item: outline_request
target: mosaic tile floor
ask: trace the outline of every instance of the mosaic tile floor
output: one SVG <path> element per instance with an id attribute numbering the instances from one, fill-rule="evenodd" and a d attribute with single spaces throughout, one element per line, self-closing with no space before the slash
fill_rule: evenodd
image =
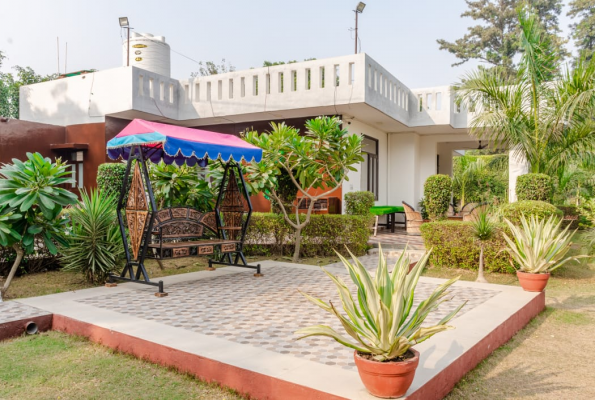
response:
<path id="1" fill-rule="evenodd" d="M 271 351 L 305 358 L 312 361 L 348 369 L 355 368 L 351 352 L 329 338 L 322 337 L 308 338 L 296 342 L 294 333 L 298 328 L 319 324 L 327 324 L 342 332 L 341 327 L 322 310 L 309 303 L 298 293 L 298 289 L 325 300 L 337 301 L 334 285 L 321 271 L 297 268 L 269 267 L 264 269 L 265 277 L 256 279 L 249 273 L 239 273 L 174 284 L 167 287 L 169 297 L 157 298 L 139 290 L 84 299 L 81 303 L 145 319 L 243 344 L 261 347 Z M 451 310 L 465 300 L 469 301 L 460 315 L 477 306 L 498 293 L 498 291 L 463 288 L 452 289 L 453 301 L 444 303 L 436 313 L 425 321 L 430 324 L 438 321 Z M 415 295 L 422 297 L 427 296 L 437 285 L 420 282 Z M 346 280 L 346 274 L 340 274 Z"/>
<path id="2" fill-rule="evenodd" d="M 408 249 L 425 249 L 423 239 L 419 236 L 409 236 L 403 228 L 395 228 L 395 232 L 393 233 L 386 229 L 379 230 L 377 236 L 370 236 L 368 243 L 375 247 L 380 243 L 385 248 L 392 248 L 403 249 L 406 245 Z"/>
<path id="3" fill-rule="evenodd" d="M 0 325 L 8 322 L 17 321 L 29 318 L 47 315 L 51 313 L 39 309 L 12 301 L 7 302 L 0 302 Z"/>

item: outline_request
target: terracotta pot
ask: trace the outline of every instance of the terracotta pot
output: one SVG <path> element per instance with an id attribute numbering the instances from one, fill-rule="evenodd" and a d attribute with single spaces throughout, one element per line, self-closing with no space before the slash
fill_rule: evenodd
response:
<path id="1" fill-rule="evenodd" d="M 412 383 L 419 360 L 419 352 L 413 349 L 409 350 L 413 352 L 414 357 L 401 362 L 378 362 L 368 360 L 359 356 L 355 350 L 354 355 L 355 362 L 361 379 L 365 387 L 372 395 L 382 398 L 398 398 L 404 396 Z"/>
<path id="2" fill-rule="evenodd" d="M 545 288 L 548 282 L 551 273 L 536 274 L 517 271 L 517 276 L 519 280 L 520 285 L 525 291 L 534 292 L 542 292 Z"/>

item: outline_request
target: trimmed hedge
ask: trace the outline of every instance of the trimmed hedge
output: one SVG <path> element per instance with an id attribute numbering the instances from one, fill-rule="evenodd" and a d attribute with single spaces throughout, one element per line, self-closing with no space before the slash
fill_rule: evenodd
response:
<path id="1" fill-rule="evenodd" d="M 367 244 L 371 233 L 371 227 L 373 223 L 373 217 L 368 216 L 319 214 L 321 215 L 311 215 L 310 223 L 302 230 L 301 257 L 324 256 L 335 256 L 334 249 L 342 254 L 347 255 L 346 246 L 356 255 L 364 255 L 368 248 Z M 281 214 L 267 213 L 253 213 L 247 231 L 244 249 L 247 255 L 260 255 L 264 256 L 277 255 L 292 255 L 294 247 L 293 242 L 293 228 L 286 222 Z M 302 213 L 299 218 L 306 218 Z"/>
<path id="2" fill-rule="evenodd" d="M 345 194 L 344 199 L 345 209 L 345 213 L 349 215 L 363 215 L 365 216 L 370 215 L 370 208 L 374 206 L 375 201 L 373 193 L 368 191 L 356 191 L 354 192 L 350 192 Z"/>
<path id="3" fill-rule="evenodd" d="M 97 175 L 97 185 L 98 189 L 107 195 L 114 193 L 119 196 L 121 189 L 123 180 L 125 175 L 126 167 L 126 163 L 105 163 L 100 165 L 99 164 Z M 132 177 L 129 176 L 129 183 Z"/>
<path id="4" fill-rule="evenodd" d="M 550 202 L 552 198 L 553 190 L 553 186 L 551 177 L 544 174 L 531 173 L 523 175 L 517 177 L 516 189 L 517 199 L 520 201 L 529 200 Z"/>
<path id="5" fill-rule="evenodd" d="M 438 221 L 422 224 L 420 228 L 426 249 L 432 248 L 430 259 L 431 265 L 449 268 L 459 268 L 473 270 L 477 270 L 479 266 L 479 258 L 480 250 L 478 242 L 473 235 L 472 222 L 450 221 Z M 507 228 L 500 223 L 492 239 L 484 241 L 484 255 L 485 267 L 486 271 L 511 273 L 515 271 L 510 264 L 508 254 L 500 251 L 507 245 L 502 235 L 502 230 Z"/>
<path id="6" fill-rule="evenodd" d="M 541 201 L 524 200 L 526 201 L 518 201 L 513 203 L 503 204 L 500 208 L 500 213 L 501 217 L 508 219 L 514 224 L 520 224 L 521 216 L 524 214 L 526 219 L 533 215 L 540 219 L 548 218 L 553 215 L 563 219 L 564 215 L 563 211 L 549 203 Z"/>
<path id="7" fill-rule="evenodd" d="M 430 219 L 433 220 L 443 219 L 448 209 L 452 191 L 452 181 L 449 175 L 438 174 L 428 177 L 424 185 L 424 201 L 425 209 Z"/>

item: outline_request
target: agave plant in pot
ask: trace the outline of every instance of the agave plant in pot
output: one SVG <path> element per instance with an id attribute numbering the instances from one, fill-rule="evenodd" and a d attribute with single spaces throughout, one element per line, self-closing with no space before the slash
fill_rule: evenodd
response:
<path id="1" fill-rule="evenodd" d="M 531 216 L 528 220 L 522 215 L 520 226 L 516 226 L 508 220 L 504 220 L 510 228 L 512 238 L 503 232 L 504 238 L 508 246 L 503 250 L 509 253 L 518 266 L 517 275 L 520 285 L 525 291 L 540 292 L 544 290 L 548 282 L 551 272 L 571 260 L 576 260 L 586 255 L 571 256 L 564 258 L 572 244 L 571 239 L 576 231 L 569 231 L 570 224 L 565 229 L 561 229 L 562 220 L 552 215 L 549 219 L 541 219 Z"/>
<path id="2" fill-rule="evenodd" d="M 422 327 L 425 319 L 443 302 L 449 300 L 447 289 L 459 278 L 451 279 L 438 286 L 430 296 L 413 308 L 414 292 L 421 274 L 428 260 L 430 252 L 426 252 L 409 273 L 410 260 L 407 255 L 401 254 L 392 271 L 388 270 L 387 262 L 380 248 L 378 265 L 374 277 L 370 274 L 359 260 L 352 255 L 353 263 L 339 255 L 357 292 L 356 301 L 343 279 L 322 268 L 336 285 L 342 305 L 343 313 L 331 302 L 326 302 L 301 292 L 309 301 L 338 318 L 345 331 L 353 340 L 349 339 L 329 326 L 319 325 L 303 328 L 296 332 L 302 339 L 311 336 L 327 336 L 347 347 L 354 349 L 354 358 L 362 382 L 371 394 L 384 398 L 395 398 L 403 396 L 411 385 L 419 360 L 419 353 L 411 347 L 422 342 L 439 332 L 453 328 L 447 324 L 466 303 L 462 304 L 446 316 L 434 326 Z"/>

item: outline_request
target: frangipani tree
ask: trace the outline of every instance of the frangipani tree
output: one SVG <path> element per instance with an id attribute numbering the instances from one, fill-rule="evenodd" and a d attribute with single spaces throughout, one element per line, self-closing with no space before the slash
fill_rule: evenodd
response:
<path id="1" fill-rule="evenodd" d="M 499 146 L 503 145 L 513 150 L 514 156 L 524 158 L 530 165 L 530 172 L 554 174 L 574 159 L 593 159 L 595 154 L 595 122 L 592 117 L 595 113 L 595 58 L 589 61 L 581 60 L 573 69 L 565 68 L 561 64 L 553 43 L 541 25 L 535 11 L 526 6 L 518 10 L 520 28 L 519 41 L 522 53 L 518 73 L 512 77 L 497 68 L 479 69 L 464 76 L 461 83 L 457 85 L 457 97 L 472 109 L 476 108 L 477 112 L 471 122 L 471 133 L 477 137 L 490 140 Z"/>
<path id="2" fill-rule="evenodd" d="M 272 130 L 266 133 L 248 132 L 245 138 L 248 142 L 264 149 L 263 158 L 260 163 L 253 162 L 248 169 L 248 180 L 257 187 L 266 190 L 278 204 L 287 222 L 295 229 L 294 240 L 295 246 L 293 258 L 294 263 L 299 260 L 302 230 L 309 224 L 315 201 L 330 195 L 340 187 L 347 178 L 348 170 L 357 171 L 355 165 L 363 161 L 361 154 L 362 136 L 349 134 L 342 126 L 342 121 L 336 117 L 321 116 L 307 121 L 305 125 L 306 131 L 302 134 L 295 128 L 283 124 L 271 123 Z M 288 209 L 277 192 L 276 178 L 281 174 L 281 169 L 286 172 L 301 196 L 309 202 L 304 220 L 299 219 L 298 206 L 294 204 L 294 210 Z M 314 189 L 318 189 L 314 195 Z"/>
<path id="3" fill-rule="evenodd" d="M 54 162 L 38 153 L 27 153 L 28 160 L 24 162 L 13 158 L 13 164 L 4 164 L 0 169 L 0 245 L 13 248 L 16 253 L 16 258 L 12 266 L 6 281 L 0 291 L 0 299 L 7 291 L 24 255 L 35 252 L 36 238 L 40 238 L 49 252 L 55 255 L 58 250 L 56 244 L 68 245 L 64 238 L 67 220 L 61 214 L 63 207 L 78 202 L 77 196 L 58 186 L 72 182 L 68 165 L 58 160 Z"/>

